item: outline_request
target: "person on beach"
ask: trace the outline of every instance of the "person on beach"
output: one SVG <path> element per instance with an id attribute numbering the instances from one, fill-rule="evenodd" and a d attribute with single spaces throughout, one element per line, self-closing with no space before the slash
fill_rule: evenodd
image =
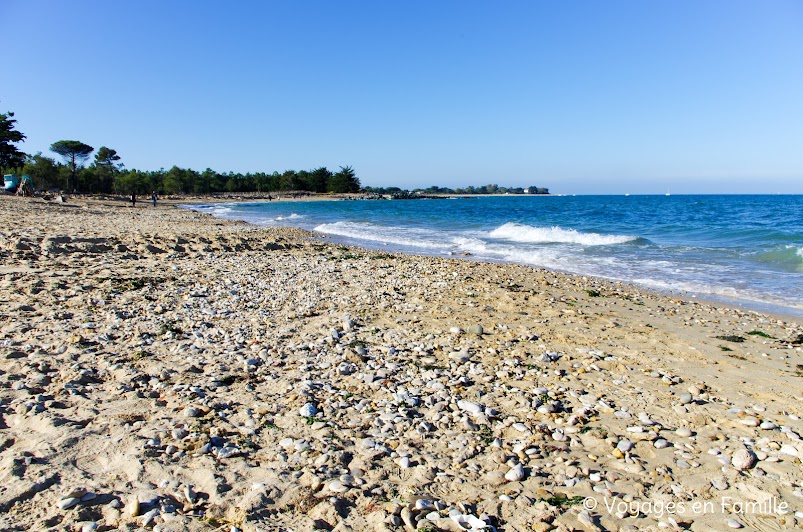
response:
<path id="1" fill-rule="evenodd" d="M 132 192 L 131 200 L 132 204 L 132 207 L 135 207 L 136 203 L 136 193 L 134 192 Z"/>
<path id="2" fill-rule="evenodd" d="M 155 191 L 152 191 L 151 200 L 152 198 L 153 206 L 156 207 L 157 201 L 157 196 Z"/>

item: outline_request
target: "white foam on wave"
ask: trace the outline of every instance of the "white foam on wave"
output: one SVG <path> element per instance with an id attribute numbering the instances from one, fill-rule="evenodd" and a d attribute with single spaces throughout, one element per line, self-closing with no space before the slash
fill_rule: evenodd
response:
<path id="1" fill-rule="evenodd" d="M 295 220 L 305 218 L 305 216 L 304 215 L 300 215 L 296 213 L 293 213 L 288 216 L 279 216 L 273 219 L 276 221 L 293 220 Z"/>
<path id="2" fill-rule="evenodd" d="M 406 228 L 390 226 L 383 226 L 367 223 L 339 221 L 339 222 L 318 225 L 313 230 L 332 235 L 410 247 L 432 249 L 447 249 L 453 247 L 450 243 L 432 239 L 434 231 L 412 228 Z"/>
<path id="3" fill-rule="evenodd" d="M 638 240 L 637 236 L 617 235 L 606 235 L 595 233 L 582 233 L 572 229 L 567 230 L 556 226 L 552 227 L 535 227 L 517 223 L 509 222 L 490 232 L 489 237 L 524 243 L 570 243 L 591 246 L 621 244 Z"/>

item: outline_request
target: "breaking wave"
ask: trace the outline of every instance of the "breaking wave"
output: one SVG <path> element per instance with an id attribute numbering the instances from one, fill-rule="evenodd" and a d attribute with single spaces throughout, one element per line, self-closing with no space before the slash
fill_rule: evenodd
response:
<path id="1" fill-rule="evenodd" d="M 570 243 L 591 246 L 622 244 L 639 240 L 638 236 L 616 235 L 607 235 L 595 233 L 582 233 L 572 229 L 567 230 L 556 226 L 548 228 L 531 226 L 509 222 L 490 232 L 490 237 L 523 243 Z"/>

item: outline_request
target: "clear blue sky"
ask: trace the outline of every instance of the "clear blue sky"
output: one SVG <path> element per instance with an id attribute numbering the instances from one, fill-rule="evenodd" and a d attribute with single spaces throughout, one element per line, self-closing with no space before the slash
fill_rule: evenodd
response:
<path id="1" fill-rule="evenodd" d="M 15 111 L 19 130 L 28 135 L 22 150 L 47 152 L 50 144 L 64 138 L 117 149 L 127 167 L 149 170 L 173 166 L 241 172 L 353 166 L 365 186 L 540 185 L 562 193 L 803 192 L 803 2 L 774 0 L 501 2 L 449 1 L 289 1 L 275 2 L 133 1 L 129 2 L 0 0 L 3 33 L 0 111 Z"/>

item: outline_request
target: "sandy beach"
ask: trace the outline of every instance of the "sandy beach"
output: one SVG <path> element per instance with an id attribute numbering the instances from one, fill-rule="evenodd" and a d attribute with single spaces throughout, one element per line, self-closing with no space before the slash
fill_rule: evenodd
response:
<path id="1" fill-rule="evenodd" d="M 799 530 L 803 525 L 803 328 L 796 320 L 647 292 L 630 286 L 514 265 L 382 253 L 337 245 L 298 229 L 255 227 L 177 208 L 170 202 L 129 204 L 111 199 L 68 199 L 67 203 L 1 196 L 0 215 L 0 528 L 7 530 L 306 530 L 560 530 Z"/>

